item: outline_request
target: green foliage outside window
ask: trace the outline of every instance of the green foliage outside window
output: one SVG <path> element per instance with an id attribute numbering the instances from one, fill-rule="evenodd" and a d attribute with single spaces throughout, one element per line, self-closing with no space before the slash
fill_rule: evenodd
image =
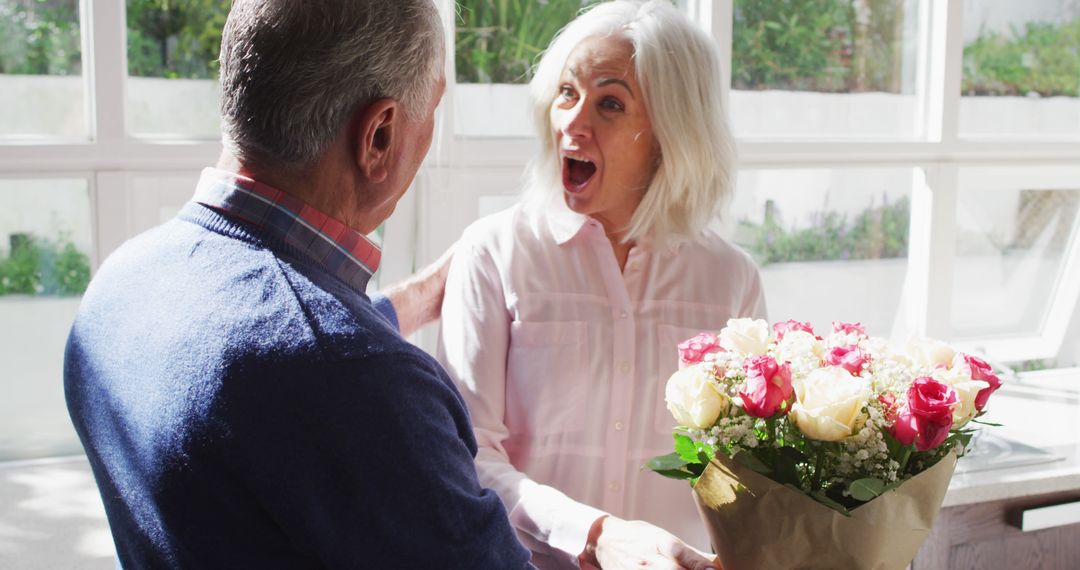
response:
<path id="1" fill-rule="evenodd" d="M 983 34 L 964 48 L 963 93 L 967 95 L 1007 95 L 1080 96 L 1080 17 L 1069 22 L 1058 24 L 1029 22 L 1022 27 L 1013 27 L 1011 35 L 992 32 Z"/>
<path id="2" fill-rule="evenodd" d="M 78 10 L 78 0 L 0 0 L 0 74 L 25 75 L 78 75 L 81 71 L 81 52 Z"/>
<path id="3" fill-rule="evenodd" d="M 77 249 L 71 241 L 62 237 L 56 241 L 25 234 L 13 234 L 11 238 L 11 247 L 8 255 L 0 258 L 0 296 L 17 294 L 34 295 L 65 296 L 81 295 L 85 291 L 90 280 L 90 265 L 88 256 Z"/>
<path id="4" fill-rule="evenodd" d="M 745 90 L 770 89 L 827 92 L 880 91 L 900 92 L 903 12 L 903 0 L 779 0 L 771 2 L 752 0 L 735 0 L 732 77 L 733 88 Z"/>
<path id="5" fill-rule="evenodd" d="M 773 89 L 836 92 L 879 91 L 897 93 L 901 90 L 901 59 L 904 0 L 735 0 L 732 75 L 734 89 Z M 599 0 L 458 0 L 455 58 L 458 82 L 525 83 L 531 78 L 531 68 L 556 32 L 585 7 Z M 989 31 L 965 46 L 963 92 L 970 95 L 1080 95 L 1080 17 L 1064 23 L 1027 23 L 1007 35 Z M 134 76 L 203 79 L 216 78 L 220 35 L 230 4 L 229 0 L 127 0 L 129 72 Z M 0 0 L 0 74 L 77 75 L 81 70 L 78 0 Z"/>
<path id="6" fill-rule="evenodd" d="M 221 34 L 231 2 L 219 0 L 127 0 L 128 54 L 129 73 L 134 76 L 201 79 L 217 78 Z"/>
<path id="7" fill-rule="evenodd" d="M 458 83 L 525 83 L 531 79 L 531 72 L 539 54 L 545 49 L 557 31 L 574 18 L 581 9 L 599 0 L 458 0 L 457 7 L 455 62 Z"/>
<path id="8" fill-rule="evenodd" d="M 830 211 L 815 213 L 809 226 L 800 228 L 785 225 L 776 204 L 770 200 L 766 205 L 765 221 L 759 224 L 744 220 L 740 221 L 735 240 L 749 250 L 759 265 L 790 262 L 898 258 L 907 256 L 910 213 L 910 200 L 906 197 L 891 203 L 886 200 L 883 206 L 868 208 L 850 220 L 841 213 Z"/>

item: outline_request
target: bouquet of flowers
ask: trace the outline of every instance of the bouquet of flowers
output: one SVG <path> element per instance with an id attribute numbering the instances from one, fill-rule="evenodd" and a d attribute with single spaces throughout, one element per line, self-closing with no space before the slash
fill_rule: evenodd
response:
<path id="1" fill-rule="evenodd" d="M 1002 383 L 987 363 L 976 356 L 961 353 L 936 340 L 914 339 L 899 347 L 870 335 L 857 323 L 835 323 L 827 338 L 816 335 L 809 324 L 789 320 L 770 327 L 763 320 L 731 319 L 719 334 L 703 333 L 679 345 L 680 368 L 667 382 L 665 403 L 679 425 L 674 429 L 675 453 L 652 459 L 646 466 L 668 477 L 689 480 L 716 550 L 725 568 L 810 567 L 905 568 L 928 534 L 942 502 L 957 456 L 964 453 L 989 397 Z M 776 545 L 762 544 L 762 537 L 771 537 Z"/>

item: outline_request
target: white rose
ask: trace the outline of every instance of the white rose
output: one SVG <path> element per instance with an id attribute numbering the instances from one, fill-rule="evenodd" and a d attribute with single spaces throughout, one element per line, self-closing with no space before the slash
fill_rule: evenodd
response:
<path id="1" fill-rule="evenodd" d="M 939 366 L 949 366 L 952 362 L 956 354 L 955 350 L 951 347 L 943 342 L 937 340 L 924 338 L 911 338 L 907 344 L 907 351 L 914 364 L 928 368 L 935 368 Z"/>
<path id="2" fill-rule="evenodd" d="M 804 331 L 797 330 L 787 332 L 777 344 L 775 351 L 776 361 L 781 362 L 797 362 L 809 359 L 815 359 L 819 361 L 824 357 L 825 347 L 824 342 L 818 339 L 813 335 Z"/>
<path id="3" fill-rule="evenodd" d="M 975 400 L 978 393 L 982 390 L 989 387 L 989 383 L 984 381 L 971 379 L 970 370 L 962 354 L 957 353 L 950 368 L 939 368 L 934 370 L 932 377 L 936 380 L 953 388 L 958 396 L 958 402 L 953 409 L 953 427 L 958 428 L 968 423 L 978 412 L 975 406 Z"/>
<path id="4" fill-rule="evenodd" d="M 790 414 L 801 431 L 809 438 L 824 441 L 838 441 L 854 434 L 867 421 L 863 410 L 871 396 L 871 389 L 867 380 L 853 376 L 841 367 L 829 366 L 812 371 L 804 377 L 793 381 L 796 398 Z"/>
<path id="5" fill-rule="evenodd" d="M 713 365 L 709 363 L 700 363 L 677 371 L 669 379 L 665 389 L 665 399 L 667 407 L 679 425 L 699 429 L 705 429 L 713 426 L 720 417 L 727 415 L 731 404 L 729 397 L 721 392 L 713 379 Z"/>
<path id="6" fill-rule="evenodd" d="M 742 354 L 755 356 L 766 354 L 770 338 L 770 330 L 767 322 L 759 319 L 740 318 L 738 319 L 729 319 L 726 326 L 720 333 L 720 344 L 724 349 Z"/>

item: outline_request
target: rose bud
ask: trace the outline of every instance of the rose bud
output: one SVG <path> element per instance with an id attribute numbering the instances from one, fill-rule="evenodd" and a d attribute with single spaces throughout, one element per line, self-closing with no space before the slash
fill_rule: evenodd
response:
<path id="1" fill-rule="evenodd" d="M 743 402 L 743 407 L 748 414 L 755 417 L 768 418 L 780 411 L 781 405 L 792 398 L 793 392 L 791 381 L 790 364 L 786 363 L 779 365 L 771 356 L 758 356 L 747 361 L 744 366 L 746 373 L 746 379 L 738 393 Z"/>
<path id="2" fill-rule="evenodd" d="M 787 332 L 798 331 L 802 331 L 808 333 L 813 336 L 814 334 L 812 327 L 808 322 L 801 322 L 793 320 L 789 320 L 782 322 L 778 322 L 773 325 L 773 329 L 777 342 L 781 341 Z"/>
<path id="3" fill-rule="evenodd" d="M 720 345 L 727 350 L 745 356 L 763 355 L 767 352 L 770 339 L 769 327 L 766 321 L 758 319 L 740 318 L 728 320 L 726 325 L 720 332 Z"/>
<path id="4" fill-rule="evenodd" d="M 812 439 L 823 441 L 839 441 L 852 435 L 864 425 L 867 417 L 863 411 L 871 395 L 871 389 L 867 380 L 853 376 L 841 367 L 826 367 L 817 369 L 795 383 L 796 400 L 792 407 L 791 416 L 802 433 Z"/>
<path id="5" fill-rule="evenodd" d="M 890 429 L 890 433 L 905 446 L 915 442 L 917 450 L 921 452 L 938 447 L 947 437 L 953 422 L 953 408 L 959 401 L 954 389 L 929 377 L 920 377 L 914 381 L 907 393 L 907 402 L 899 411 L 897 420 Z"/>
<path id="6" fill-rule="evenodd" d="M 979 392 L 975 399 L 975 407 L 978 412 L 984 409 L 988 399 L 992 393 L 999 389 L 1002 383 L 1000 379 L 993 371 L 992 367 L 985 361 L 977 357 L 964 354 L 963 357 L 971 371 L 971 378 L 974 380 L 979 380 L 987 382 L 989 386 Z"/>
<path id="7" fill-rule="evenodd" d="M 679 425 L 697 429 L 706 429 L 714 425 L 719 418 L 727 415 L 730 408 L 730 398 L 722 392 L 713 380 L 714 368 L 708 364 L 699 364 L 681 369 L 671 376 L 665 388 L 665 400 L 669 411 Z"/>
<path id="8" fill-rule="evenodd" d="M 832 349 L 826 354 L 825 361 L 829 365 L 842 367 L 854 376 L 858 376 L 862 373 L 864 364 L 869 363 L 869 358 L 856 345 L 845 347 L 836 347 Z"/>
<path id="9" fill-rule="evenodd" d="M 718 336 L 714 334 L 706 332 L 702 332 L 697 335 L 678 344 L 679 360 L 680 368 L 684 368 L 688 366 L 702 362 L 707 354 L 725 351 L 720 345 L 720 341 Z"/>
<path id="10" fill-rule="evenodd" d="M 834 333 L 845 334 L 856 334 L 860 336 L 866 336 L 866 332 L 865 329 L 861 323 L 850 323 L 834 321 L 832 323 Z"/>

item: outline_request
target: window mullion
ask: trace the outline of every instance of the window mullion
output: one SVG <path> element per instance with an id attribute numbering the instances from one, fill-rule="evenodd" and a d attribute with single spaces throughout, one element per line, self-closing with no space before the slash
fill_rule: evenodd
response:
<path id="1" fill-rule="evenodd" d="M 82 13 L 88 15 L 84 20 L 84 62 L 87 87 L 92 138 L 98 145 L 119 146 L 126 140 L 125 108 L 126 56 L 125 2 L 113 0 L 107 1 L 83 0 Z"/>
<path id="2" fill-rule="evenodd" d="M 925 182 L 917 181 L 912 190 L 908 280 L 905 287 L 906 311 L 906 332 L 939 338 L 951 338 L 952 267 L 955 251 L 955 228 L 959 175 L 958 168 L 952 164 L 939 164 L 927 168 Z"/>
<path id="3" fill-rule="evenodd" d="M 732 65 L 733 61 L 732 52 L 734 0 L 691 0 L 686 5 L 687 15 L 713 37 L 719 47 L 721 66 L 721 103 L 726 113 L 730 118 L 730 97 Z"/>

